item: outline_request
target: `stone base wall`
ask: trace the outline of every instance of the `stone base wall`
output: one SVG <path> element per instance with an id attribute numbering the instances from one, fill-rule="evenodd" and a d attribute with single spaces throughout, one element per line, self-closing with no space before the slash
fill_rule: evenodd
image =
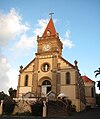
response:
<path id="1" fill-rule="evenodd" d="M 22 98 L 24 99 L 20 98 L 14 98 L 14 99 L 16 103 L 13 114 L 22 113 L 26 112 L 30 112 L 31 114 L 31 106 L 34 102 L 35 104 L 36 98 L 31 98 L 33 99 L 29 98 Z"/>

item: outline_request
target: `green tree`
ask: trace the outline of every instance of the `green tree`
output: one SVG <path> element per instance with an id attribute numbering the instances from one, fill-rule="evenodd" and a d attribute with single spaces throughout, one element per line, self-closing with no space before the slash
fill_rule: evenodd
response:
<path id="1" fill-rule="evenodd" d="M 16 94 L 17 90 L 12 88 L 13 87 L 9 88 L 9 90 L 8 91 L 11 98 L 15 98 L 16 96 Z"/>
<path id="2" fill-rule="evenodd" d="M 15 104 L 16 104 L 14 100 L 9 96 L 8 97 L 4 99 L 3 104 L 3 114 L 12 114 L 14 110 Z"/>
<path id="3" fill-rule="evenodd" d="M 7 97 L 9 96 L 3 92 L 2 90 L 0 93 L 0 100 L 3 100 Z"/>

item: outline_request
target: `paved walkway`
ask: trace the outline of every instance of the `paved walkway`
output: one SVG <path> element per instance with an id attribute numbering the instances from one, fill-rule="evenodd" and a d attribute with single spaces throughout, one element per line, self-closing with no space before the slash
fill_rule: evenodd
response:
<path id="1" fill-rule="evenodd" d="M 44 118 L 47 119 L 100 119 L 100 109 L 90 109 L 92 110 L 83 111 L 85 112 L 76 113 L 70 116 L 64 117 L 50 117 L 52 118 L 48 117 Z M 16 116 L 10 116 L 2 115 L 4 116 L 0 117 L 0 119 L 44 119 L 40 117 L 26 116 L 21 116 L 23 117 L 19 116 L 20 117 Z"/>
<path id="2" fill-rule="evenodd" d="M 100 119 L 100 109 L 93 109 L 89 110 L 75 114 L 70 117 L 66 118 L 69 119 Z"/>

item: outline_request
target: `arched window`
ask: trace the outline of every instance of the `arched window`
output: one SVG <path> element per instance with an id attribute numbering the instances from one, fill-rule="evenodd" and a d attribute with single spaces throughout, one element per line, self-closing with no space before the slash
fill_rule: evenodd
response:
<path id="1" fill-rule="evenodd" d="M 51 82 L 47 80 L 43 81 L 42 85 L 51 85 Z"/>
<path id="2" fill-rule="evenodd" d="M 68 71 L 66 74 L 66 84 L 70 84 L 70 73 Z"/>
<path id="3" fill-rule="evenodd" d="M 28 75 L 26 75 L 25 78 L 25 86 L 28 86 Z"/>

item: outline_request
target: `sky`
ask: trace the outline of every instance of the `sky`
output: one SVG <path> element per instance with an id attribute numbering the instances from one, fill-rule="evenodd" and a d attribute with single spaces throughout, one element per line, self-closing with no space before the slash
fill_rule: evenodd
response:
<path id="1" fill-rule="evenodd" d="M 0 92 L 3 91 L 6 93 L 10 87 L 17 89 L 18 81 L 19 69 L 19 65 L 23 65 L 24 68 L 35 56 L 36 51 L 37 53 L 37 35 L 42 36 L 43 33 L 48 22 L 50 18 L 49 13 L 53 12 L 54 13 L 52 17 L 55 25 L 56 30 L 59 34 L 60 39 L 63 43 L 63 50 L 62 57 L 64 58 L 71 63 L 74 64 L 75 59 L 76 60 L 78 61 L 78 65 L 81 75 L 85 75 L 87 76 L 94 81 L 96 81 L 100 80 L 100 75 L 98 75 L 96 79 L 95 76 L 94 71 L 98 69 L 100 66 L 100 53 L 99 55 L 100 47 L 100 0 L 0 0 Z M 100 93 L 97 86 L 96 87 L 96 93 Z"/>

